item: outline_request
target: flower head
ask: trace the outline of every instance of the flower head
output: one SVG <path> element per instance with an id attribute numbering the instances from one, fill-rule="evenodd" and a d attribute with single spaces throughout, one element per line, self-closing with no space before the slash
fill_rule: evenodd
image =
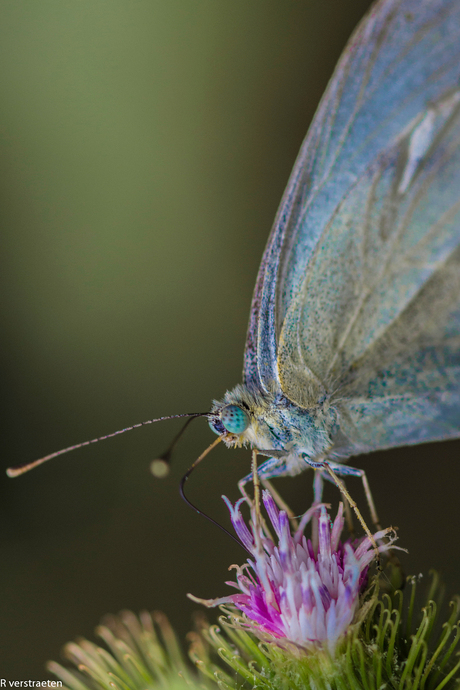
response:
<path id="1" fill-rule="evenodd" d="M 255 632 L 260 631 L 278 639 L 283 638 L 302 646 L 321 643 L 333 653 L 338 639 L 344 634 L 356 615 L 359 603 L 359 596 L 366 584 L 368 568 L 375 555 L 375 550 L 369 536 L 355 543 L 339 541 L 344 525 L 342 503 L 332 525 L 325 505 L 315 505 L 304 514 L 297 530 L 292 534 L 286 511 L 279 511 L 270 493 L 263 491 L 264 505 L 277 538 L 277 543 L 270 537 L 253 509 L 250 530 L 240 512 L 241 498 L 234 506 L 224 497 L 230 513 L 232 523 L 238 537 L 251 556 L 243 566 L 236 566 L 236 582 L 226 583 L 240 590 L 235 594 L 212 600 L 191 598 L 210 607 L 231 603 L 241 610 L 255 626 L 251 626 Z M 305 538 L 304 529 L 315 514 L 317 522 L 317 537 L 313 540 Z M 373 536 L 377 542 L 391 530 L 382 530 Z M 388 550 L 394 538 L 377 548 L 381 552 Z"/>
<path id="2" fill-rule="evenodd" d="M 103 640 L 109 651 L 87 640 L 81 638 L 76 642 L 67 643 L 62 653 L 77 667 L 78 671 L 64 667 L 53 661 L 48 662 L 47 669 L 64 682 L 64 690 L 157 690 L 204 690 L 203 681 L 190 671 L 181 651 L 177 638 L 166 617 L 159 612 L 150 613 L 143 611 L 138 618 L 130 611 L 123 611 L 117 616 L 106 616 L 104 622 L 96 630 L 97 636 Z"/>

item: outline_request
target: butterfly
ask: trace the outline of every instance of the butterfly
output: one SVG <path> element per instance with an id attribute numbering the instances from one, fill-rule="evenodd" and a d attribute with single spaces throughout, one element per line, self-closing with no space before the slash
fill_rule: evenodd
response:
<path id="1" fill-rule="evenodd" d="M 283 198 L 263 256 L 252 301 L 244 359 L 243 382 L 213 404 L 209 424 L 228 446 L 248 444 L 269 458 L 257 468 L 261 479 L 297 474 L 311 466 L 327 478 L 327 469 L 338 475 L 364 475 L 363 471 L 343 463 L 353 456 L 375 450 L 460 437 L 460 2 L 456 0 L 379 0 L 360 23 L 345 48 L 303 144 Z"/>
<path id="2" fill-rule="evenodd" d="M 345 48 L 300 151 L 265 249 L 252 301 L 244 359 L 243 382 L 214 402 L 210 412 L 176 417 L 206 416 L 213 431 L 229 446 L 249 445 L 268 459 L 257 468 L 261 480 L 297 474 L 312 466 L 319 477 L 356 475 L 366 479 L 363 471 L 345 463 L 352 457 L 368 451 L 460 437 L 460 0 L 381 0 L 372 6 Z M 7 471 L 13 477 L 53 457 L 101 439 L 94 439 Z"/>

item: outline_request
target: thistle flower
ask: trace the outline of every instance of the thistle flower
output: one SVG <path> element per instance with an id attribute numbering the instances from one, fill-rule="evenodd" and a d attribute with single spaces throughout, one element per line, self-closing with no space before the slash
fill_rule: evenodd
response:
<path id="1" fill-rule="evenodd" d="M 189 636 L 192 642 L 190 656 L 204 677 L 217 683 L 221 690 L 237 690 L 254 687 L 260 690 L 391 690 L 446 690 L 460 687 L 460 663 L 458 656 L 460 637 L 460 600 L 457 596 L 451 603 L 451 614 L 442 626 L 437 625 L 438 606 L 436 602 L 443 597 L 437 574 L 432 572 L 432 582 L 420 613 L 415 605 L 420 577 L 408 577 L 404 593 L 400 590 L 393 591 L 392 595 L 379 593 L 377 584 L 372 589 L 359 621 L 351 625 L 337 648 L 334 658 L 324 648 L 316 646 L 310 650 L 288 643 L 280 647 L 277 640 L 258 642 L 247 626 L 246 618 L 234 609 L 219 617 L 219 626 L 209 626 L 204 620 L 199 632 Z"/>
<path id="2" fill-rule="evenodd" d="M 107 650 L 85 639 L 66 645 L 64 655 L 78 668 L 73 670 L 55 662 L 49 662 L 48 669 L 64 683 L 63 690 L 210 690 L 238 690 L 255 687 L 261 690 L 376 690 L 395 688 L 403 690 L 447 690 L 454 687 L 460 676 L 460 662 L 456 656 L 460 640 L 460 630 L 457 622 L 460 615 L 460 602 L 458 598 L 451 602 L 451 614 L 442 626 L 436 624 L 438 609 L 435 601 L 440 595 L 438 578 L 435 573 L 420 617 L 415 606 L 418 578 L 408 578 L 407 598 L 399 591 L 379 596 L 375 588 L 362 619 L 350 627 L 334 659 L 324 650 L 312 654 L 291 644 L 282 649 L 277 641 L 260 643 L 246 627 L 243 615 L 231 613 L 219 619 L 220 628 L 201 619 L 195 632 L 189 634 L 191 658 L 200 673 L 199 677 L 187 666 L 173 632 L 164 614 L 143 612 L 139 618 L 127 610 L 116 616 L 107 617 L 95 633 L 103 640 Z"/>
<path id="3" fill-rule="evenodd" d="M 460 598 L 451 602 L 451 614 L 438 634 L 434 634 L 440 590 L 436 574 L 420 617 L 415 612 L 415 589 L 418 578 L 409 578 L 409 605 L 401 589 L 381 594 L 377 577 L 368 585 L 368 568 L 375 556 L 375 547 L 369 537 L 356 542 L 340 541 L 344 523 L 342 504 L 332 525 L 324 504 L 314 505 L 301 519 L 299 527 L 292 534 L 286 513 L 278 510 L 269 492 L 263 492 L 264 505 L 277 538 L 276 545 L 258 513 L 253 509 L 250 527 L 245 524 L 240 511 L 241 500 L 233 505 L 225 498 L 237 536 L 251 555 L 246 564 L 237 568 L 236 582 L 229 583 L 238 590 L 236 594 L 212 600 L 197 600 L 209 606 L 227 604 L 217 626 L 198 621 L 197 629 L 189 634 L 190 656 L 196 667 L 195 672 L 186 663 L 167 619 L 161 614 L 142 613 L 139 618 L 129 611 L 107 618 L 96 632 L 109 650 L 85 640 L 67 644 L 63 653 L 79 670 L 69 669 L 51 661 L 46 668 L 64 682 L 63 690 L 210 690 L 217 686 L 222 690 L 240 690 L 244 687 L 256 687 L 262 690 L 380 690 L 394 688 L 401 690 L 446 690 L 460 685 L 460 662 L 456 657 L 460 641 Z M 380 541 L 390 530 L 383 530 L 373 535 L 382 553 L 390 548 L 392 537 L 385 545 Z M 307 540 L 303 531 L 311 519 L 313 523 L 313 539 Z M 402 582 L 399 566 L 389 561 L 398 580 Z"/>
<path id="4" fill-rule="evenodd" d="M 315 505 L 305 513 L 297 530 L 292 534 L 286 511 L 279 511 L 270 493 L 264 490 L 262 500 L 277 538 L 276 545 L 253 508 L 251 530 L 244 522 L 240 509 L 242 498 L 233 505 L 224 497 L 236 533 L 242 544 L 252 555 L 243 566 L 236 566 L 236 582 L 226 582 L 237 589 L 238 593 L 215 599 L 205 600 L 189 595 L 193 600 L 210 607 L 231 603 L 246 615 L 252 631 L 264 639 L 267 635 L 306 647 L 317 645 L 324 646 L 332 655 L 337 644 L 357 615 L 360 595 L 366 584 L 369 565 L 375 557 L 375 547 L 368 536 L 357 542 L 341 542 L 340 537 L 344 526 L 343 503 L 332 525 L 325 505 Z M 374 533 L 374 540 L 379 543 L 378 552 L 387 551 L 396 537 L 391 537 L 385 544 L 380 541 L 392 531 L 388 529 Z M 304 528 L 316 513 L 317 537 L 313 541 L 305 537 Z"/>

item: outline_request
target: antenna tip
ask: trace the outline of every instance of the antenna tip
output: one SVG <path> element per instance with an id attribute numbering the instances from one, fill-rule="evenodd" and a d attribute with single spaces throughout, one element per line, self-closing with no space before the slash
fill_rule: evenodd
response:
<path id="1" fill-rule="evenodd" d="M 170 469 L 169 465 L 163 458 L 159 458 L 152 461 L 150 465 L 150 470 L 153 475 L 157 478 L 161 479 L 166 477 L 169 473 Z"/>
<path id="2" fill-rule="evenodd" d="M 22 473 L 16 469 L 12 467 L 13 468 L 7 468 L 6 471 L 7 476 L 11 478 L 17 477 L 17 476 Z"/>

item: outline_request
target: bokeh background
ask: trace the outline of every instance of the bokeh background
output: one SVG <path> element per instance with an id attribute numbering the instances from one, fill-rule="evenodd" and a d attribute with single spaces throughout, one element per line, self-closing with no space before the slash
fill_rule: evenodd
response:
<path id="1" fill-rule="evenodd" d="M 0 29 L 1 227 L 1 284 L 2 466 L 7 467 L 149 418 L 188 411 L 206 411 L 211 401 L 239 381 L 250 299 L 265 241 L 302 139 L 346 39 L 369 5 L 365 0 L 111 0 L 3 0 Z M 226 593 L 227 565 L 245 560 L 244 551 L 180 502 L 177 486 L 186 468 L 214 438 L 203 419 L 193 424 L 177 451 L 170 477 L 160 482 L 147 469 L 180 427 L 178 421 L 163 422 L 56 460 L 17 480 L 1 477 L 0 676 L 9 679 L 47 679 L 43 664 L 49 658 L 58 659 L 62 644 L 78 635 L 90 636 L 101 615 L 123 609 L 160 608 L 168 614 L 182 638 L 190 627 L 194 605 L 184 597 L 187 591 L 208 598 Z M 458 537 L 459 444 L 448 443 L 363 457 L 358 464 L 367 470 L 383 524 L 399 526 L 401 543 L 411 551 L 403 563 L 410 574 L 439 568 L 451 593 L 460 590 Z M 198 505 L 228 526 L 220 495 L 237 498 L 236 480 L 248 472 L 249 453 L 218 448 L 188 482 L 188 493 Z M 278 487 L 299 512 L 311 499 L 311 474 L 279 482 Z M 354 496 L 364 505 L 359 481 L 349 483 Z M 327 496 L 338 503 L 333 488 Z"/>

